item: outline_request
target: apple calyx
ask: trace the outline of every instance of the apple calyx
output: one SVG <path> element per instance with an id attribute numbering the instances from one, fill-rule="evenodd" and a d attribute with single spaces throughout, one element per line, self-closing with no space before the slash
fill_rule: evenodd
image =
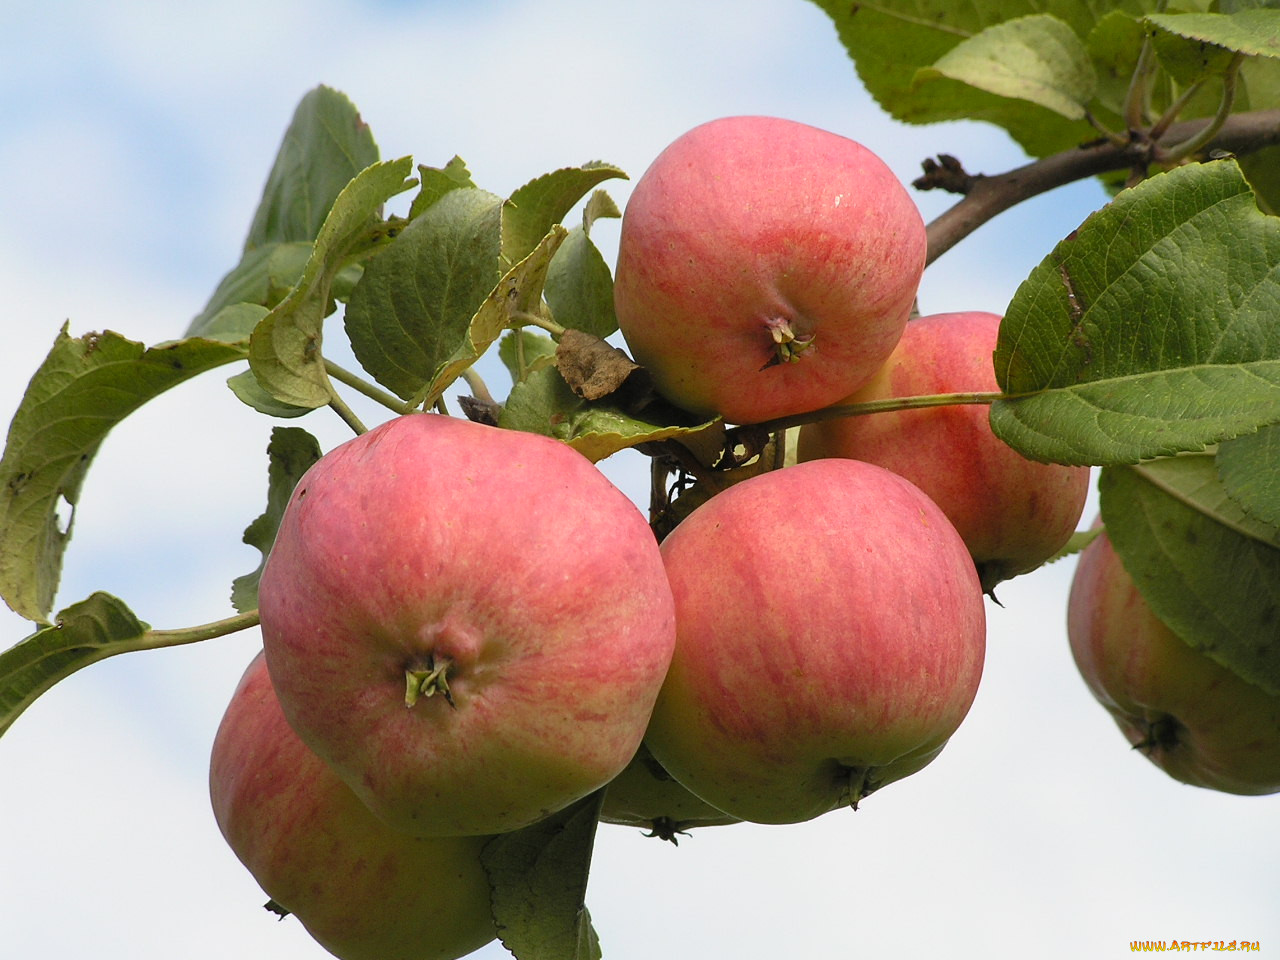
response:
<path id="1" fill-rule="evenodd" d="M 1145 724 L 1145 736 L 1133 744 L 1133 748 L 1150 755 L 1159 751 L 1168 753 L 1177 748 L 1181 740 L 1182 725 L 1173 715 L 1165 714 Z"/>
<path id="2" fill-rule="evenodd" d="M 442 657 L 438 664 L 434 654 L 429 654 L 425 667 L 410 667 L 405 670 L 406 682 L 405 704 L 407 708 L 412 708 L 421 697 L 430 697 L 438 693 L 452 707 L 457 708 L 448 684 L 448 672 L 454 661 Z"/>
<path id="3" fill-rule="evenodd" d="M 806 350 L 813 346 L 814 333 L 799 335 L 795 333 L 789 320 L 784 317 L 773 316 L 765 319 L 764 324 L 769 333 L 774 344 L 774 355 L 761 369 L 765 369 L 778 364 L 799 361 Z"/>
<path id="4" fill-rule="evenodd" d="M 847 803 L 852 810 L 856 811 L 860 802 L 882 785 L 881 781 L 871 779 L 876 768 L 868 766 L 842 768 L 847 780 L 846 786 L 848 799 Z"/>
<path id="5" fill-rule="evenodd" d="M 688 836 L 689 821 L 677 820 L 664 816 L 653 818 L 650 825 L 651 831 L 642 835 L 648 838 L 657 838 L 671 843 L 678 847 L 677 834 Z"/>

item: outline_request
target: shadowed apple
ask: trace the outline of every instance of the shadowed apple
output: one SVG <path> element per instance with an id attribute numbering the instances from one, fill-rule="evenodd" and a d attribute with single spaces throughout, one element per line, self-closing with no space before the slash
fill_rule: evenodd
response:
<path id="1" fill-rule="evenodd" d="M 1257 795 L 1280 792 L 1280 698 L 1271 696 L 1182 641 L 1154 615 L 1104 533 L 1081 553 L 1068 600 L 1068 634 L 1073 657 L 1090 691 L 1112 716 L 1130 744 L 1170 776 L 1184 783 L 1234 794 Z"/>
<path id="2" fill-rule="evenodd" d="M 210 795 L 217 823 L 232 850 L 271 898 L 270 909 L 293 914 L 325 949 L 344 960 L 453 960 L 479 948 L 497 936 L 490 914 L 490 887 L 479 856 L 487 837 L 414 838 L 396 832 L 377 819 L 352 792 L 292 731 L 281 712 L 263 657 L 258 655 L 246 670 L 228 706 L 213 742 L 210 771 Z"/>

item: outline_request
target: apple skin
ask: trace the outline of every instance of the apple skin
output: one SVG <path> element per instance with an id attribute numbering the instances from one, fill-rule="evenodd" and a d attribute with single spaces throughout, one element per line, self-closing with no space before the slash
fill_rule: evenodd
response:
<path id="1" fill-rule="evenodd" d="M 486 837 L 413 838 L 392 830 L 375 817 L 329 767 L 304 745 L 285 721 L 261 653 L 248 666 L 228 706 L 213 742 L 210 770 L 210 795 L 217 824 L 234 852 L 277 906 L 291 912 L 326 950 L 345 960 L 451 960 L 469 954 L 497 936 L 490 914 L 490 886 L 479 857 Z"/>
<path id="2" fill-rule="evenodd" d="M 964 718 L 979 686 L 985 647 L 985 606 L 976 572 L 960 537 L 935 504 L 908 481 L 876 466 L 843 458 L 797 464 L 744 480 L 699 506 L 664 540 L 662 549 L 676 601 L 678 644 L 644 742 L 661 764 L 694 794 L 728 815 L 760 823 L 796 823 L 857 802 L 872 790 L 921 769 L 937 755 Z"/>
<path id="3" fill-rule="evenodd" d="M 668 773 L 642 744 L 633 760 L 606 789 L 599 819 L 605 823 L 642 828 L 650 831 L 651 835 L 677 844 L 676 836 L 696 827 L 726 825 L 741 822 L 706 803 L 691 793 Z"/>
<path id="4" fill-rule="evenodd" d="M 798 459 L 803 460 L 839 456 L 875 463 L 911 480 L 936 502 L 956 527 L 978 566 L 985 590 L 1004 580 L 1034 570 L 1066 544 L 1080 520 L 1090 485 L 1090 469 L 1030 461 L 996 437 L 989 427 L 989 406 L 969 404 L 870 414 L 808 423 L 799 430 Z M 1001 317 L 993 313 L 972 311 L 931 315 L 911 320 L 889 359 L 873 379 L 842 402 L 849 403 L 945 393 L 998 391 L 992 360 Z"/>
<path id="5" fill-rule="evenodd" d="M 1128 741 L 1166 774 L 1183 783 L 1233 794 L 1260 795 L 1280 792 L 1280 701 L 1183 642 L 1151 610 L 1104 533 L 1081 552 L 1069 595 L 1067 626 L 1072 655 L 1090 691 L 1114 719 Z"/>
<path id="6" fill-rule="evenodd" d="M 673 603 L 657 543 L 642 513 L 589 460 L 557 440 L 423 412 L 394 419 L 334 449 L 313 466 L 294 489 L 261 577 L 259 606 L 266 659 L 286 716 L 305 742 L 326 760 L 375 813 L 397 829 L 419 836 L 500 833 L 528 826 L 606 784 L 628 764 L 640 742 L 674 646 Z M 407 709 L 407 673 L 444 667 L 448 691 L 420 697 Z"/>
<path id="7" fill-rule="evenodd" d="M 790 120 L 761 116 L 736 116 L 701 124 L 670 143 L 637 182 L 623 216 L 613 295 L 619 326 L 635 360 L 649 371 L 659 392 L 678 406 L 703 416 L 720 414 L 730 422 L 751 423 L 826 407 L 854 390 L 880 367 L 901 334 L 919 285 L 925 261 L 926 238 L 921 215 L 901 183 L 875 154 L 851 139 Z M 793 332 L 794 362 L 780 362 L 774 329 Z"/>

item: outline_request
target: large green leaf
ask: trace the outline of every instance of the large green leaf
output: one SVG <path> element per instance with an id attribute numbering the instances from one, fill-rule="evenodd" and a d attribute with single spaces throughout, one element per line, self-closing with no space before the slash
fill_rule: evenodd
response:
<path id="1" fill-rule="evenodd" d="M 300 278 L 313 249 L 311 240 L 288 243 L 273 243 L 246 251 L 239 264 L 224 277 L 203 309 L 188 325 L 186 336 L 216 336 L 212 331 L 228 311 L 246 305 L 269 309 L 277 304 L 289 293 Z"/>
<path id="2" fill-rule="evenodd" d="M 0 734 L 4 733 L 27 707 L 56 683 L 82 668 L 112 655 L 147 647 L 149 626 L 136 618 L 124 603 L 110 595 L 99 592 L 59 612 L 51 625 L 43 627 L 0 654 Z"/>
<path id="3" fill-rule="evenodd" d="M 486 298 L 473 317 L 457 350 L 437 369 L 420 396 L 413 398 L 429 405 L 488 349 L 508 327 L 521 325 L 528 316 L 538 311 L 550 263 L 568 233 L 557 224 L 530 253 L 511 267 Z"/>
<path id="4" fill-rule="evenodd" d="M 578 167 L 563 168 L 540 176 L 518 188 L 511 196 L 503 213 L 502 250 L 506 264 L 512 264 L 526 257 L 555 224 L 559 224 L 572 207 L 587 195 L 588 191 L 606 179 L 627 178 L 620 168 L 601 162 L 591 162 Z"/>
<path id="5" fill-rule="evenodd" d="M 4 733 L 27 707 L 56 683 L 83 668 L 108 657 L 127 652 L 161 648 L 197 642 L 255 626 L 258 621 L 256 610 L 201 626 L 172 630 L 154 630 L 136 617 L 122 601 L 106 593 L 96 592 L 84 600 L 69 606 L 58 613 L 51 624 L 43 626 L 10 648 L 0 653 L 0 734 Z"/>
<path id="6" fill-rule="evenodd" d="M 335 278 L 355 244 L 366 236 L 382 203 L 413 185 L 407 178 L 411 170 L 411 158 L 376 163 L 362 171 L 342 189 L 324 221 L 307 264 L 296 286 L 256 327 L 250 340 L 250 366 L 259 383 L 273 398 L 296 407 L 317 407 L 329 402 L 332 395 L 321 352 L 323 319 L 332 308 L 331 288 Z"/>
<path id="7" fill-rule="evenodd" d="M 561 326 L 580 330 L 602 338 L 607 337 L 618 329 L 613 297 L 613 276 L 608 264 L 590 237 L 590 230 L 595 220 L 601 217 L 620 217 L 620 211 L 607 193 L 598 189 L 584 207 L 582 225 L 572 229 L 552 260 L 546 282 L 545 296 L 556 322 Z"/>
<path id="8" fill-rule="evenodd" d="M 481 189 L 461 187 L 442 193 L 400 233 L 394 242 L 369 262 L 345 309 L 345 326 L 356 357 L 369 375 L 407 401 L 418 395 L 465 343 L 473 317 L 503 275 L 500 267 L 502 199 Z"/>
<path id="9" fill-rule="evenodd" d="M 149 347 L 109 331 L 72 338 L 64 326 L 43 363 L 33 376 L 9 428 L 4 454 L 0 461 L 0 593 L 11 608 L 29 620 L 42 621 L 52 607 L 72 522 L 59 523 L 59 509 L 74 510 L 88 466 L 108 431 L 123 418 L 160 393 L 204 371 L 246 357 L 246 345 L 195 338 Z"/>
<path id="10" fill-rule="evenodd" d="M 1251 535 L 1218 487 L 1211 456 L 1185 456 L 1137 467 L 1108 467 L 1100 478 L 1101 510 L 1109 538 L 1153 612 L 1185 642 L 1270 693 L 1280 697 L 1280 550 L 1271 542 Z"/>
<path id="11" fill-rule="evenodd" d="M 1030 15 L 1049 15 L 1063 22 L 1083 41 L 1103 15 L 1112 10 L 1122 10 L 1138 16 L 1154 5 L 1142 0 L 992 0 L 979 4 L 957 4 L 942 0 L 882 0 L 852 3 L 841 0 L 812 0 L 831 17 L 840 39 L 855 63 L 860 79 L 879 104 L 895 118 L 915 124 L 957 119 L 982 119 L 1003 127 L 1032 156 L 1042 156 L 1074 146 L 1097 135 L 1086 121 L 1065 117 L 1031 101 L 1001 96 L 952 79 L 941 78 L 925 83 L 915 83 L 919 70 L 933 67 L 960 44 L 997 25 Z"/>
<path id="12" fill-rule="evenodd" d="M 243 542 L 261 551 L 262 560 L 254 571 L 233 580 L 231 597 L 234 608 L 242 613 L 255 609 L 258 605 L 258 585 L 263 566 L 272 546 L 286 506 L 299 479 L 321 456 L 320 446 L 314 437 L 301 428 L 275 427 L 272 431 L 267 450 L 269 460 L 267 506 L 264 512 L 251 522 L 244 532 Z"/>
<path id="13" fill-rule="evenodd" d="M 1215 523 L 1240 535 L 1280 549 L 1280 528 L 1253 516 L 1241 506 L 1221 480 L 1220 471 L 1213 453 L 1196 453 L 1147 461 L 1132 468 L 1146 481 Z"/>
<path id="14" fill-rule="evenodd" d="M 599 791 L 527 828 L 495 837 L 483 848 L 481 860 L 491 884 L 493 916 L 499 939 L 518 960 L 600 960 L 602 953 L 584 901 L 603 791 Z"/>
<path id="15" fill-rule="evenodd" d="M 1095 94 L 1100 107 L 1115 117 L 1122 112 L 1141 50 L 1147 33 L 1146 27 L 1138 17 L 1128 12 L 1116 10 L 1110 12 L 1100 19 L 1086 37 L 1086 47 L 1089 52 L 1097 84 Z M 1153 99 L 1160 94 L 1158 90 L 1153 92 Z"/>
<path id="16" fill-rule="evenodd" d="M 1220 444 L 1216 458 L 1218 474 L 1225 491 L 1248 515 L 1265 524 L 1280 528 L 1280 425 L 1272 425 L 1249 435 Z"/>
<path id="17" fill-rule="evenodd" d="M 1280 57 L 1280 9 L 1265 9 L 1257 8 L 1231 13 L 1163 13 L 1148 15 L 1147 20 L 1162 29 L 1190 39 L 1252 56 Z"/>
<path id="18" fill-rule="evenodd" d="M 359 172 L 379 161 L 379 152 L 371 131 L 347 96 L 326 86 L 318 86 L 305 95 L 298 105 L 278 151 L 245 244 L 246 251 L 272 243 L 310 242 L 316 239 L 338 195 Z"/>
<path id="19" fill-rule="evenodd" d="M 1125 191 L 1056 247 L 1019 288 L 1005 315 L 995 356 L 997 380 L 1008 397 L 993 403 L 990 422 L 997 435 L 1029 457 L 1069 464 L 1119 464 L 1203 447 L 1280 420 L 1280 245 L 1280 221 L 1257 210 L 1251 190 L 1234 161 L 1184 166 Z"/>
<path id="20" fill-rule="evenodd" d="M 1089 54 L 1082 40 L 1064 21 L 1047 14 L 1034 14 L 993 25 L 964 40 L 929 66 L 919 69 L 914 81 L 917 86 L 932 79 L 946 77 L 990 93 L 1039 105 L 1070 120 L 1083 120 L 1087 106 L 1094 97 L 1097 81 Z"/>
<path id="21" fill-rule="evenodd" d="M 418 166 L 420 187 L 411 205 L 409 218 L 413 220 L 447 193 L 457 189 L 468 189 L 476 187 L 469 170 L 462 159 L 455 155 L 444 167 L 438 168 L 422 165 Z"/>
<path id="22" fill-rule="evenodd" d="M 313 244 L 337 196 L 359 172 L 379 160 L 379 152 L 370 131 L 349 99 L 339 92 L 321 85 L 308 93 L 298 105 L 278 151 L 251 224 L 240 262 L 225 276 L 202 311 L 188 325 L 186 336 L 208 336 L 207 325 L 222 308 L 243 302 L 273 308 L 300 278 Z"/>

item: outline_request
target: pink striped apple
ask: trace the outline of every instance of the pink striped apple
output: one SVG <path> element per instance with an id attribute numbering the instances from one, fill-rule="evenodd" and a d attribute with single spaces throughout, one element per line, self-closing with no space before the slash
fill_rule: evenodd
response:
<path id="1" fill-rule="evenodd" d="M 851 460 L 829 459 L 788 466 L 739 482 L 695 509 L 664 541 L 662 549 L 676 602 L 677 646 L 645 742 L 662 766 L 694 794 L 730 816 L 763 823 L 797 823 L 859 801 L 875 789 L 918 771 L 937 756 L 966 715 L 980 682 L 985 646 L 984 602 L 976 571 L 960 537 L 936 505 L 908 481 L 880 467 Z"/>
<path id="2" fill-rule="evenodd" d="M 1233 794 L 1254 795 L 1280 793 L 1280 697 L 1270 695 L 1187 644 L 1155 616 L 1104 533 L 1081 552 L 1068 599 L 1068 634 L 1073 657 L 1090 691 L 1114 719 L 1128 741 L 1166 774 L 1181 782 Z"/>
<path id="3" fill-rule="evenodd" d="M 967 404 L 868 414 L 807 424 L 801 429 L 798 451 L 801 460 L 838 456 L 876 463 L 912 481 L 936 502 L 958 530 L 978 566 L 986 590 L 1001 581 L 1035 569 L 1065 545 L 1079 521 L 1089 487 L 1090 469 L 1034 462 L 1025 458 L 991 433 L 987 405 Z M 851 403 L 934 394 L 998 391 L 992 360 L 1001 317 L 989 312 L 971 311 L 930 315 L 912 320 L 886 363 L 872 380 L 842 402 Z"/>
<path id="4" fill-rule="evenodd" d="M 704 123 L 679 137 L 660 154 L 635 185 L 622 221 L 614 293 L 618 323 L 635 360 L 650 371 L 658 390 L 679 407 L 747 424 L 821 408 L 849 394 L 876 372 L 902 333 L 923 272 L 926 244 L 923 221 L 909 194 L 881 159 L 852 139 L 789 120 L 762 116 L 736 116 Z"/>
<path id="5" fill-rule="evenodd" d="M 490 886 L 479 857 L 486 837 L 415 838 L 401 835 L 377 819 L 331 769 L 303 744 L 284 719 L 261 654 L 250 663 L 232 697 L 213 742 L 210 771 L 210 794 L 216 820 L 227 842 L 272 900 L 272 908 L 291 912 L 326 950 L 345 960 L 453 960 L 479 948 L 497 936 L 490 912 Z"/>
<path id="6" fill-rule="evenodd" d="M 674 646 L 673 602 L 656 541 L 643 514 L 589 460 L 557 440 L 423 412 L 394 419 L 332 450 L 310 469 L 293 491 L 260 581 L 260 614 L 266 657 L 285 715 L 300 735 L 379 817 L 414 835 L 492 834 L 524 827 L 600 788 L 624 769 L 640 742 Z"/>

